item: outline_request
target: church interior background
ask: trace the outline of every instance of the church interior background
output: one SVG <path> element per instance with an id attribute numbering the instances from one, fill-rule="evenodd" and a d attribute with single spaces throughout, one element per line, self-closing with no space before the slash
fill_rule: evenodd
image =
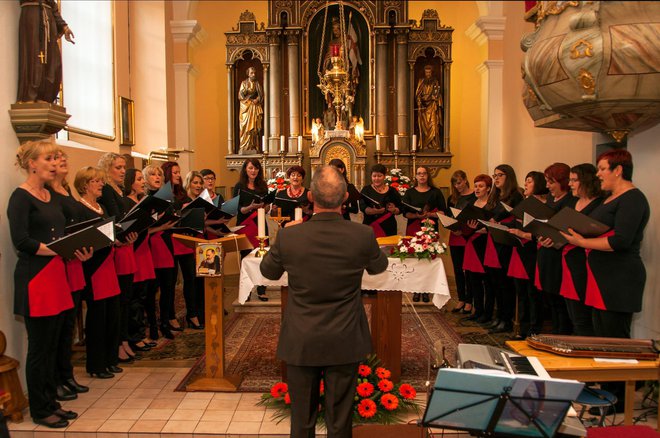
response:
<path id="1" fill-rule="evenodd" d="M 407 176 L 416 163 L 431 166 L 435 184 L 447 190 L 451 173 L 462 168 L 471 178 L 480 173 L 490 174 L 496 165 L 508 162 L 520 176 L 558 161 L 573 164 L 593 161 L 603 146 L 614 140 L 601 132 L 536 128 L 521 96 L 526 87 L 520 71 L 525 54 L 521 49 L 521 38 L 533 32 L 535 24 L 526 20 L 526 1 L 343 1 L 343 14 L 338 1 L 157 1 L 112 1 L 113 91 L 117 103 L 122 96 L 134 102 L 134 144 L 127 144 L 119 134 L 119 104 L 115 104 L 116 136 L 103 136 L 81 129 L 66 130 L 57 140 L 69 153 L 71 170 L 93 163 L 107 150 L 131 154 L 138 160 L 177 158 L 185 175 L 190 169 L 211 168 L 218 173 L 218 190 L 227 195 L 238 179 L 238 167 L 248 155 L 262 159 L 269 173 L 299 163 L 309 170 L 338 156 L 349 164 L 351 181 L 360 186 L 368 183 L 368 167 L 378 162 L 402 169 Z M 660 189 L 655 178 L 660 159 L 657 149 L 658 125 L 628 134 L 626 143 L 635 160 L 635 183 L 646 194 L 652 207 L 660 204 Z M 0 83 L 0 102 L 8 111 L 16 98 L 19 2 L 0 2 L 0 24 L 5 36 L 0 43 L 3 79 Z M 248 67 L 255 67 L 256 79 L 263 88 L 263 122 L 252 148 L 241 150 L 238 93 Z M 321 57 L 337 44 L 349 67 L 351 104 L 335 112 L 318 87 Z M 0 226 L 6 227 L 7 198 L 22 176 L 11 167 L 18 141 L 7 110 L 2 114 L 0 160 L 7 168 L 0 175 Z M 660 303 L 660 277 L 652 267 L 648 272 L 643 311 L 634 318 L 634 337 L 660 338 L 660 321 L 652 315 Z M 417 91 L 425 76 L 425 66 L 430 66 L 438 105 L 436 142 L 424 144 L 420 129 Z M 8 356 L 25 357 L 27 345 L 21 323 L 12 316 L 12 294 L 4 293 L 0 299 L 0 329 L 8 336 Z M 660 212 L 653 208 L 643 243 L 642 255 L 648 268 L 660 264 Z M 7 233 L 0 233 L 0 280 L 3 291 L 11 290 L 15 253 Z M 338 17 L 353 37 L 335 44 L 333 30 Z M 345 129 L 334 129 L 338 112 Z M 67 0 L 62 0 L 62 13 L 66 17 Z"/>

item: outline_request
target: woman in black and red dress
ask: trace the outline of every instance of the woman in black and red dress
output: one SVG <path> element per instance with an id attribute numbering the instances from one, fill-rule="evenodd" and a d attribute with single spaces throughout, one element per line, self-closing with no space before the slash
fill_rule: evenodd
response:
<path id="1" fill-rule="evenodd" d="M 214 171 L 210 169 L 203 169 L 199 171 L 203 178 L 204 184 L 204 188 L 207 189 L 213 203 L 217 207 L 219 207 L 225 202 L 223 196 L 217 193 L 215 188 L 216 186 L 216 175 Z"/>
<path id="2" fill-rule="evenodd" d="M 257 237 L 266 237 L 264 236 L 257 236 L 258 232 L 258 209 L 265 207 L 264 203 L 257 201 L 257 197 L 262 197 L 268 194 L 268 187 L 264 177 L 261 164 L 257 158 L 247 158 L 243 164 L 239 176 L 239 181 L 234 188 L 233 193 L 234 197 L 241 195 L 239 200 L 239 210 L 236 219 L 236 224 L 245 226 L 237 232 L 246 236 L 253 246 L 257 247 L 259 244 Z M 266 286 L 257 286 L 257 293 L 259 300 L 266 301 L 269 299 L 265 296 Z M 244 250 L 240 252 L 242 258 L 249 254 L 250 250 Z M 246 193 L 241 196 L 242 192 Z"/>
<path id="3" fill-rule="evenodd" d="M 387 168 L 381 164 L 376 164 L 371 169 L 371 184 L 362 188 L 361 194 L 364 196 L 360 201 L 360 209 L 363 213 L 363 223 L 372 227 L 377 238 L 381 237 L 397 235 L 397 228 L 396 215 L 400 214 L 401 210 L 401 198 L 397 190 L 387 185 L 385 179 L 387 172 Z M 371 201 L 364 199 L 366 195 Z M 378 205 L 374 205 L 374 201 L 378 203 Z"/>
<path id="4" fill-rule="evenodd" d="M 328 164 L 337 168 L 344 177 L 347 185 L 347 191 L 349 194 L 349 198 L 342 206 L 342 214 L 345 220 L 351 220 L 350 214 L 357 214 L 359 211 L 359 207 L 357 199 L 351 198 L 351 194 L 357 193 L 357 189 L 353 184 L 349 182 L 346 172 L 346 164 L 340 159 L 336 158 L 331 160 Z"/>
<path id="5" fill-rule="evenodd" d="M 580 336 L 594 336 L 591 307 L 585 304 L 587 279 L 586 254 L 584 249 L 567 243 L 562 249 L 562 280 L 560 290 L 560 294 L 564 297 L 573 328 L 573 334 Z M 569 179 L 569 186 L 576 201 L 573 207 L 578 211 L 589 216 L 603 201 L 602 192 L 600 188 L 600 181 L 597 176 L 597 169 L 591 163 L 584 163 L 571 168 Z"/>
<path id="6" fill-rule="evenodd" d="M 59 338 L 66 311 L 74 307 L 63 259 L 45 245 L 64 236 L 66 219 L 59 199 L 44 187 L 47 182 L 52 182 L 56 174 L 55 145 L 46 141 L 24 143 L 17 151 L 17 165 L 28 173 L 27 179 L 10 196 L 7 213 L 12 241 L 19 254 L 14 275 L 14 313 L 24 317 L 28 338 L 28 349 L 25 367 L 30 413 L 34 423 L 53 428 L 67 427 L 69 419 L 77 418 L 76 412 L 63 410 L 56 400 L 56 358 Z M 78 252 L 77 256 L 81 261 L 90 255 Z"/>
<path id="7" fill-rule="evenodd" d="M 452 310 L 452 313 L 470 314 L 473 308 L 472 301 L 472 294 L 463 269 L 463 261 L 467 236 L 460 231 L 450 231 L 449 240 L 450 253 L 452 261 L 454 274 L 457 290 L 458 302 Z M 461 170 L 456 170 L 451 177 L 451 194 L 448 200 L 448 215 L 453 217 L 451 211 L 451 207 L 461 210 L 466 206 L 473 203 L 476 199 L 474 192 L 471 188 L 465 172 Z"/>
<path id="8" fill-rule="evenodd" d="M 553 248 L 553 240 L 540 236 L 537 257 L 538 274 L 535 279 L 535 286 L 544 293 L 550 307 L 552 322 L 552 333 L 557 334 L 563 334 L 567 335 L 572 333 L 572 329 L 564 298 L 560 294 L 560 290 L 562 274 L 562 250 Z M 546 204 L 557 212 L 565 207 L 574 205 L 575 199 L 569 191 L 568 183 L 570 168 L 566 163 L 555 163 L 544 170 L 546 185 L 549 191 Z"/>
<path id="9" fill-rule="evenodd" d="M 291 221 L 295 219 L 295 208 L 301 208 L 303 212 L 303 222 L 310 218 L 313 212 L 307 197 L 308 190 L 303 185 L 306 172 L 302 167 L 297 165 L 291 167 L 287 170 L 286 175 L 291 184 L 285 189 L 278 191 L 275 198 L 275 203 L 281 210 L 279 215 L 289 217 Z"/>
<path id="10" fill-rule="evenodd" d="M 114 245 L 95 251 L 91 259 L 83 264 L 86 282 L 83 298 L 87 304 L 87 311 L 85 323 L 86 337 L 86 370 L 93 377 L 105 379 L 114 377 L 114 373 L 119 373 L 123 371 L 118 365 L 119 323 L 120 306 L 119 301 L 120 289 L 114 262 Z M 109 217 L 103 208 L 96 200 L 101 197 L 104 182 L 104 172 L 97 168 L 88 166 L 81 169 L 75 175 L 74 186 L 80 196 L 80 201 L 82 205 L 81 214 L 84 220 L 90 220 L 100 217 L 105 218 Z"/>
<path id="11" fill-rule="evenodd" d="M 404 214 L 407 219 L 406 236 L 414 236 L 417 232 L 421 231 L 422 221 L 428 219 L 432 221 L 437 232 L 437 213 L 445 214 L 446 210 L 446 205 L 444 197 L 441 191 L 434 186 L 427 166 L 418 166 L 415 175 L 416 185 L 406 191 L 402 199 Z M 417 302 L 421 299 L 425 302 L 429 302 L 430 298 L 428 293 L 413 293 L 413 301 Z M 409 207 L 419 208 L 419 210 L 415 210 Z"/>

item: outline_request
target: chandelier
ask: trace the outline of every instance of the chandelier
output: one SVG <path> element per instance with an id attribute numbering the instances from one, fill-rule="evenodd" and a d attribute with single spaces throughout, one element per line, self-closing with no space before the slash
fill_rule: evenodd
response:
<path id="1" fill-rule="evenodd" d="M 334 45 L 330 47 L 331 51 L 331 68 L 322 72 L 324 53 L 323 53 L 328 11 L 328 3 L 326 0 L 325 15 L 323 25 L 323 30 L 319 55 L 319 65 L 318 69 L 319 81 L 318 86 L 327 101 L 332 97 L 332 105 L 335 110 L 335 130 L 344 130 L 341 114 L 343 109 L 347 107 L 347 100 L 351 95 L 351 85 L 347 67 L 349 65 L 346 50 L 346 34 L 343 2 L 340 0 L 338 5 L 340 18 L 340 46 Z"/>

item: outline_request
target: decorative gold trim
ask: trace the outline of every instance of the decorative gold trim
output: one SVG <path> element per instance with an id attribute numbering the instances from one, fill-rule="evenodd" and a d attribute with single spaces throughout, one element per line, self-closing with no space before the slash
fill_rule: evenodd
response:
<path id="1" fill-rule="evenodd" d="M 580 39 L 574 43 L 571 47 L 571 53 L 570 58 L 575 59 L 585 57 L 593 57 L 593 45 L 583 39 Z"/>
<path id="2" fill-rule="evenodd" d="M 592 74 L 586 69 L 582 68 L 578 75 L 578 81 L 580 85 L 584 90 L 587 95 L 593 95 L 595 92 L 595 88 L 596 84 Z"/>
<path id="3" fill-rule="evenodd" d="M 622 130 L 611 130 L 606 132 L 610 135 L 619 143 L 627 136 L 630 131 L 631 130 L 626 129 Z"/>
<path id="4" fill-rule="evenodd" d="M 121 96 L 119 97 L 120 109 L 119 115 L 120 127 L 120 146 L 131 146 L 135 145 L 135 128 L 134 105 L 133 100 Z"/>

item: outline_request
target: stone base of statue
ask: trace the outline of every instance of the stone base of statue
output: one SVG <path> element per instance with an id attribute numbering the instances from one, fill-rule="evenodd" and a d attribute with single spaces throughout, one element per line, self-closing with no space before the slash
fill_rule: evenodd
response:
<path id="1" fill-rule="evenodd" d="M 9 110 L 10 120 L 20 142 L 21 143 L 32 140 L 40 140 L 48 138 L 65 127 L 66 123 L 70 116 L 64 107 L 54 104 L 44 103 L 16 103 L 11 105 L 11 109 Z"/>
<path id="2" fill-rule="evenodd" d="M 247 150 L 242 150 L 240 151 L 240 155 L 257 155 L 258 153 L 259 152 L 255 149 L 245 149 Z"/>

